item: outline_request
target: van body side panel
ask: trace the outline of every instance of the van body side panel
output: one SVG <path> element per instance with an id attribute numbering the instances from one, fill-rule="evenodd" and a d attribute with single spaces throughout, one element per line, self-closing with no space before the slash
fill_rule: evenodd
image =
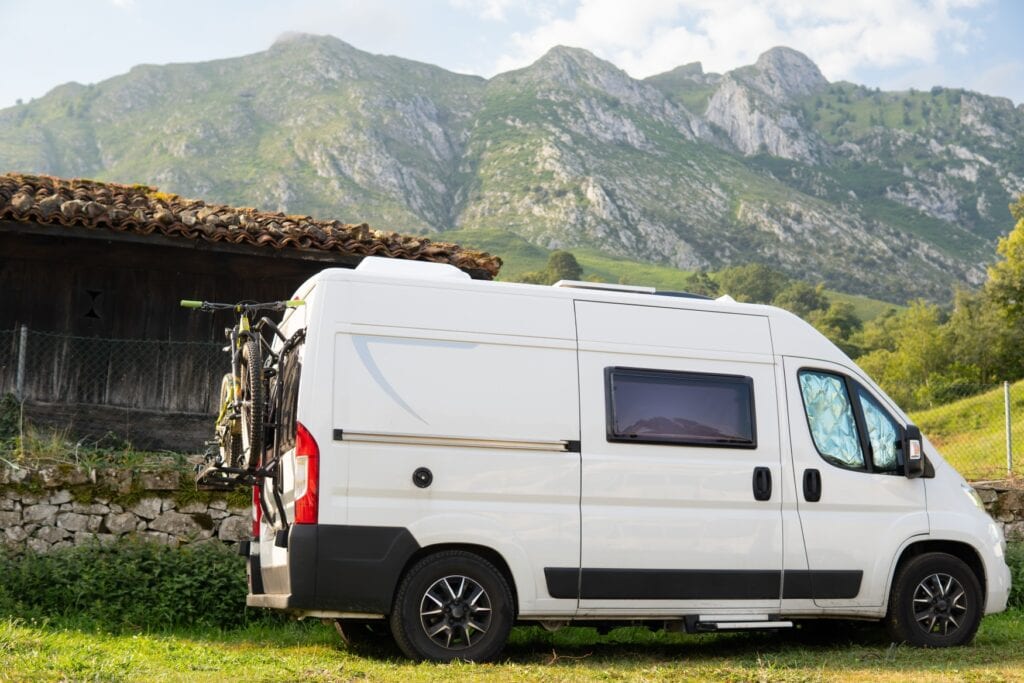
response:
<path id="1" fill-rule="evenodd" d="M 765 317 L 577 301 L 582 429 L 582 521 L 581 614 L 667 613 L 702 609 L 775 612 L 780 606 L 782 567 L 781 469 L 775 379 L 769 332 Z M 757 447 L 725 447 L 609 441 L 606 369 L 620 367 L 744 377 L 752 383 Z M 757 467 L 769 471 L 774 486 L 769 500 L 755 500 L 752 481 Z"/>
<path id="2" fill-rule="evenodd" d="M 840 365 L 821 360 L 786 356 L 783 360 L 791 434 L 791 450 L 795 478 L 800 483 L 806 470 L 817 470 L 820 476 L 820 500 L 810 502 L 799 484 L 797 503 L 809 570 L 813 573 L 829 572 L 840 578 L 859 572 L 862 579 L 855 593 L 830 591 L 820 585 L 812 587 L 816 607 L 832 609 L 870 608 L 878 615 L 884 615 L 888 601 L 888 590 L 894 558 L 907 541 L 917 537 L 924 538 L 930 531 L 925 495 L 926 479 L 908 479 L 900 474 L 874 473 L 841 468 L 826 460 L 820 455 L 812 437 L 798 379 L 799 369 L 806 368 L 850 376 L 850 370 Z M 798 604 L 787 605 L 787 609 L 800 609 Z"/>
<path id="3" fill-rule="evenodd" d="M 331 450 L 344 454 L 347 470 L 347 525 L 406 528 L 420 547 L 444 544 L 477 544 L 497 551 L 510 566 L 521 614 L 574 614 L 577 599 L 550 597 L 544 578 L 543 567 L 579 564 L 579 457 L 578 389 L 572 301 L 513 295 L 495 296 L 455 288 L 417 288 L 358 283 L 350 286 L 352 314 L 334 324 L 332 373 L 322 378 L 332 383 Z M 432 483 L 422 489 L 413 482 L 413 473 L 422 467 L 431 471 Z"/>

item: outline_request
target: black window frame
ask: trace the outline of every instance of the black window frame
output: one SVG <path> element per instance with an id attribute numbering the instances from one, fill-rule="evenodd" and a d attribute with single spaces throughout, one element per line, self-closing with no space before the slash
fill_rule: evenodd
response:
<path id="1" fill-rule="evenodd" d="M 626 443 L 656 445 L 754 450 L 758 447 L 755 397 L 753 377 L 728 374 L 616 366 L 609 366 L 604 369 L 606 420 L 606 441 L 614 443 Z M 684 378 L 689 380 L 712 381 L 720 384 L 739 385 L 746 387 L 749 399 L 751 435 L 749 441 L 725 441 L 687 437 L 657 437 L 651 436 L 641 437 L 617 434 L 615 430 L 615 404 L 612 387 L 612 379 L 617 374 L 665 379 Z"/>
<path id="2" fill-rule="evenodd" d="M 906 425 L 892 414 L 876 396 L 865 386 L 848 375 L 834 370 L 810 366 L 797 369 L 797 388 L 800 394 L 802 408 L 810 439 L 821 459 L 833 467 L 842 470 L 862 473 L 903 476 L 903 457 L 897 456 L 897 468 L 893 470 L 883 470 L 875 469 L 874 460 L 874 451 L 871 445 L 865 418 L 857 390 L 861 389 L 875 400 L 881 410 L 898 426 L 901 440 L 905 434 Z M 862 468 L 849 467 L 838 464 L 823 454 L 814 438 L 804 394 L 800 382 L 800 375 L 805 372 L 811 372 L 830 376 L 840 379 L 843 383 L 853 415 L 858 438 L 865 464 Z"/>

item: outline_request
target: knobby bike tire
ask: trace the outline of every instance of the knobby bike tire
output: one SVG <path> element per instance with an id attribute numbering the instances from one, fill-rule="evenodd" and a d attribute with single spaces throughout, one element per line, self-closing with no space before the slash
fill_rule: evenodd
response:
<path id="1" fill-rule="evenodd" d="M 216 428 L 216 437 L 219 447 L 221 462 L 233 468 L 242 467 L 242 441 L 239 426 L 239 418 L 233 414 L 232 408 L 235 398 L 233 375 L 229 373 L 222 378 L 220 397 L 221 410 Z"/>
<path id="2" fill-rule="evenodd" d="M 248 339 L 242 347 L 239 368 L 242 396 L 240 410 L 241 415 L 242 459 L 241 467 L 253 472 L 259 465 L 264 447 L 264 414 L 266 401 L 265 396 L 262 356 L 258 339 Z"/>

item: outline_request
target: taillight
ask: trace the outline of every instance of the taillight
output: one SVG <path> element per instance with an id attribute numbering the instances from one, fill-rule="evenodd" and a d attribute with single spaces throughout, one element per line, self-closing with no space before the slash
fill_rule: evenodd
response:
<path id="1" fill-rule="evenodd" d="M 252 516 L 253 520 L 252 527 L 252 537 L 259 540 L 260 534 L 260 528 L 262 512 L 260 503 L 261 487 L 257 483 L 253 488 L 252 502 L 253 510 Z"/>
<path id="2" fill-rule="evenodd" d="M 294 524 L 316 524 L 318 520 L 319 451 L 317 443 L 309 432 L 301 423 L 296 423 L 295 455 L 295 501 Z"/>

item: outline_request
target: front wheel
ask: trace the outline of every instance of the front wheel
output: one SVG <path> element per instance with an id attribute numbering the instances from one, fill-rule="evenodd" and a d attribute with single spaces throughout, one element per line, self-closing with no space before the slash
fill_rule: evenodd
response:
<path id="1" fill-rule="evenodd" d="M 249 471 L 254 471 L 260 462 L 264 445 L 264 423 L 265 391 L 261 350 L 257 339 L 248 339 L 241 350 L 239 369 L 239 379 L 242 392 L 240 409 L 241 433 L 241 467 Z"/>
<path id="2" fill-rule="evenodd" d="M 894 582 L 886 624 L 890 636 L 897 642 L 905 642 L 920 647 L 948 647 L 966 644 L 974 637 L 983 614 L 982 593 L 979 582 L 973 571 L 959 558 L 943 553 L 925 553 L 908 561 L 900 570 Z"/>
<path id="3" fill-rule="evenodd" d="M 400 583 L 391 617 L 391 629 L 398 646 L 412 659 L 445 662 L 456 660 L 481 662 L 495 658 L 504 646 L 514 620 L 513 600 L 507 581 L 493 564 L 469 552 L 453 550 L 440 552 L 422 559 L 411 568 Z"/>

